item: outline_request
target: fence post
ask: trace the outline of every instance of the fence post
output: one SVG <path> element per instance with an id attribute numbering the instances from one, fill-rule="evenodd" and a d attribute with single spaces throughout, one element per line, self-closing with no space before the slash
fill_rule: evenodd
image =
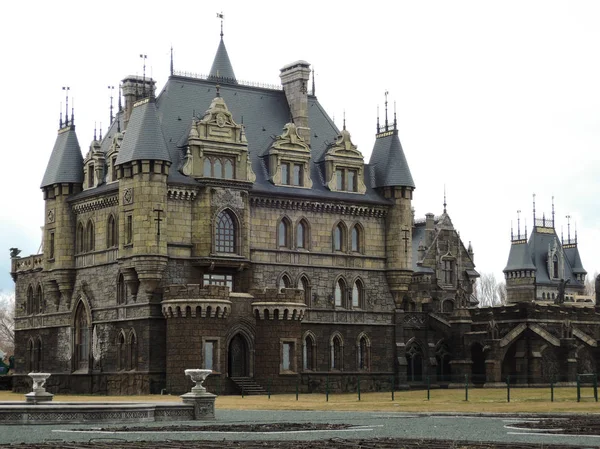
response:
<path id="1" fill-rule="evenodd" d="M 361 398 L 360 381 L 360 375 L 358 375 L 357 378 L 357 385 L 358 399 L 360 402 Z"/>
<path id="2" fill-rule="evenodd" d="M 241 394 L 242 392 L 242 398 L 244 398 L 244 386 L 242 383 L 242 389 Z"/>
<path id="3" fill-rule="evenodd" d="M 392 375 L 391 378 L 391 393 L 392 401 L 394 401 L 395 385 L 395 375 Z"/>
<path id="4" fill-rule="evenodd" d="M 329 396 L 329 377 L 327 374 L 326 381 L 326 402 L 328 402 Z"/>
<path id="5" fill-rule="evenodd" d="M 551 382 L 550 387 L 551 385 L 551 402 L 554 402 L 554 379 L 552 379 Z"/>
<path id="6" fill-rule="evenodd" d="M 507 385 L 507 402 L 510 403 L 510 375 L 507 375 L 506 381 Z"/>
<path id="7" fill-rule="evenodd" d="M 577 379 L 576 383 L 577 387 L 577 402 L 580 402 L 581 397 L 580 386 L 580 375 L 577 375 Z"/>
<path id="8" fill-rule="evenodd" d="M 468 374 L 465 374 L 465 401 L 468 401 Z"/>
<path id="9" fill-rule="evenodd" d="M 267 386 L 268 398 L 270 401 L 271 395 L 271 379 L 269 376 Z"/>
<path id="10" fill-rule="evenodd" d="M 428 374 L 427 379 L 427 399 L 429 402 L 430 398 L 430 377 Z"/>
<path id="11" fill-rule="evenodd" d="M 299 392 L 299 387 L 298 378 L 296 378 L 296 390 L 295 388 L 296 395 L 296 399 L 298 402 Z"/>
<path id="12" fill-rule="evenodd" d="M 594 394 L 595 402 L 598 402 L 598 397 L 597 380 L 597 374 L 594 374 L 594 382 L 593 380 Z"/>

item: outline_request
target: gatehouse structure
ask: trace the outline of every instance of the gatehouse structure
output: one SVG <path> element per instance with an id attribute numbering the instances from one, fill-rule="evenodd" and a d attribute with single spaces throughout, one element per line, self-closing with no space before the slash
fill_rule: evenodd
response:
<path id="1" fill-rule="evenodd" d="M 184 375 L 185 368 L 205 368 L 214 371 L 205 383 L 210 391 L 293 391 L 297 382 L 303 391 L 324 391 L 327 382 L 332 390 L 352 390 L 360 379 L 363 390 L 423 385 L 427 375 L 432 384 L 449 385 L 466 374 L 481 373 L 488 382 L 501 382 L 503 359 L 522 372 L 537 372 L 541 355 L 553 353 L 573 370 L 584 352 L 596 358 L 595 308 L 544 305 L 525 299 L 534 268 L 512 266 L 512 249 L 507 274 L 511 305 L 496 310 L 475 308 L 474 283 L 478 277 L 471 244 L 465 247 L 444 205 L 442 215 L 415 219 L 412 204 L 415 185 L 399 137 L 395 114 L 388 118 L 387 97 L 384 117 L 351 126 L 372 126 L 376 133 L 370 159 L 367 163 L 345 124 L 339 129 L 317 100 L 309 63 L 300 59 L 280 69 L 281 86 L 269 86 L 237 80 L 222 37 L 208 76 L 191 76 L 171 70 L 171 75 L 157 95 L 154 79 L 129 75 L 122 80 L 118 111 L 104 136 L 95 136 L 82 156 L 72 110 L 64 114 L 41 186 L 45 207 L 43 253 L 26 257 L 13 256 L 11 268 L 16 290 L 15 390 L 27 391 L 25 374 L 33 370 L 52 373 L 47 386 L 50 392 L 125 394 L 188 391 L 191 385 Z M 566 291 L 585 278 L 585 272 L 572 267 L 569 249 L 556 241 L 556 256 L 579 277 Z M 532 290 L 548 295 L 556 283 L 544 284 Z M 543 324 L 557 313 L 565 313 L 569 320 Z"/>

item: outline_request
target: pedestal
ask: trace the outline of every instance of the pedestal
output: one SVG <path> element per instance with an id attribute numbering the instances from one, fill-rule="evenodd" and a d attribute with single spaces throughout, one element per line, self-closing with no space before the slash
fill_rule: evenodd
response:
<path id="1" fill-rule="evenodd" d="M 214 402 L 215 404 L 216 395 L 206 392 L 197 393 L 191 392 L 180 396 L 184 404 L 189 404 L 194 406 L 194 420 L 211 420 L 215 419 Z"/>
<path id="2" fill-rule="evenodd" d="M 25 395 L 27 403 L 34 404 L 41 402 L 47 402 L 52 401 L 54 395 L 50 393 L 46 392 L 44 388 L 41 388 L 42 391 L 37 391 L 35 390 Z"/>

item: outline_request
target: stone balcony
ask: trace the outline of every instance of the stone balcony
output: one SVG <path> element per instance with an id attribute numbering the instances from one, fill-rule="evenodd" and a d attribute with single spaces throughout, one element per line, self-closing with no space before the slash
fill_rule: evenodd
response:
<path id="1" fill-rule="evenodd" d="M 24 257 L 16 257 L 11 259 L 11 273 L 15 274 L 18 273 L 34 271 L 43 269 L 43 254 L 37 254 Z"/>
<path id="2" fill-rule="evenodd" d="M 194 317 L 198 316 L 205 317 L 227 318 L 231 310 L 230 292 L 228 287 L 222 286 L 211 285 L 203 287 L 198 284 L 176 284 L 165 287 L 164 292 L 164 300 L 161 302 L 163 314 L 166 318 L 181 317 Z"/>

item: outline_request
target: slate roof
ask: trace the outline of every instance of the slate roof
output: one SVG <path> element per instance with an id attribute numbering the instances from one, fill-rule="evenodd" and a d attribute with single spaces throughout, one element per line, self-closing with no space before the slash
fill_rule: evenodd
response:
<path id="1" fill-rule="evenodd" d="M 512 243 L 506 267 L 504 268 L 504 272 L 516 270 L 536 270 L 536 268 L 532 261 L 532 256 L 529 248 L 529 244 L 525 240 L 521 243 Z"/>
<path id="2" fill-rule="evenodd" d="M 587 274 L 587 271 L 584 269 L 577 246 L 575 245 L 564 248 L 565 255 L 568 260 L 574 274 Z"/>
<path id="3" fill-rule="evenodd" d="M 171 158 L 167 149 L 159 122 L 154 99 L 151 98 L 146 101 L 141 102 L 134 106 L 122 144 L 118 154 L 116 163 L 121 164 L 137 160 L 161 160 L 171 162 Z"/>
<path id="4" fill-rule="evenodd" d="M 233 68 L 231 64 L 222 36 L 211 68 L 209 74 L 209 79 L 214 78 L 218 79 L 223 78 L 229 82 L 234 84 L 238 84 L 237 83 Z"/>
<path id="5" fill-rule="evenodd" d="M 83 158 L 75 131 L 75 126 L 71 126 L 59 130 L 57 138 L 42 180 L 41 187 L 42 188 L 59 183 L 83 183 Z"/>
<path id="6" fill-rule="evenodd" d="M 375 184 L 373 187 L 398 186 L 403 186 L 415 188 L 415 186 L 407 161 L 398 136 L 398 132 L 395 128 L 391 135 L 376 139 L 369 163 L 375 170 Z"/>

